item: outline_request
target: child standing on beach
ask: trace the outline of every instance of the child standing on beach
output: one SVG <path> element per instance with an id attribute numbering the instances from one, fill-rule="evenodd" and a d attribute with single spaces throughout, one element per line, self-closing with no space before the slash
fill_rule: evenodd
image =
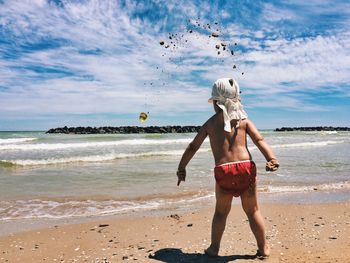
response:
<path id="1" fill-rule="evenodd" d="M 248 120 L 246 114 L 240 101 L 240 92 L 238 84 L 234 79 L 228 78 L 217 79 L 212 88 L 212 96 L 208 101 L 213 103 L 214 109 L 216 113 L 201 127 L 197 135 L 188 146 L 183 155 L 179 164 L 177 173 L 178 181 L 177 185 L 186 178 L 186 166 L 200 147 L 208 135 L 216 166 L 214 172 L 216 183 L 216 204 L 215 211 L 212 223 L 211 244 L 204 252 L 210 256 L 217 256 L 219 251 L 221 239 L 226 225 L 226 220 L 231 208 L 231 204 L 233 196 L 238 197 L 240 196 L 243 209 L 248 217 L 251 229 L 256 239 L 258 248 L 257 255 L 267 257 L 270 253 L 270 249 L 266 241 L 265 228 L 263 218 L 260 212 L 257 200 L 256 177 L 256 166 L 247 147 L 247 133 L 267 160 L 266 167 L 266 171 L 274 171 L 278 169 L 279 164 L 273 152 L 255 126 L 252 121 Z"/>

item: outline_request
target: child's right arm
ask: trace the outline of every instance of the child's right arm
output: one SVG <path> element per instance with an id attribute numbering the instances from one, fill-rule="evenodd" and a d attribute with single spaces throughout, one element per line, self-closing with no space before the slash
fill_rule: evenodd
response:
<path id="1" fill-rule="evenodd" d="M 207 136 L 208 135 L 207 130 L 207 123 L 205 123 L 200 129 L 197 134 L 193 140 L 188 146 L 185 151 L 182 157 L 178 166 L 177 177 L 178 175 L 178 181 L 177 185 L 179 186 L 179 185 L 181 181 L 185 181 L 186 175 L 186 167 L 189 162 L 200 147 Z"/>
<path id="2" fill-rule="evenodd" d="M 253 123 L 249 120 L 247 120 L 247 132 L 251 138 L 253 142 L 258 148 L 264 156 L 267 162 L 266 165 L 266 171 L 275 171 L 278 169 L 279 165 L 278 161 L 275 155 L 270 147 L 266 142 L 263 137 Z"/>

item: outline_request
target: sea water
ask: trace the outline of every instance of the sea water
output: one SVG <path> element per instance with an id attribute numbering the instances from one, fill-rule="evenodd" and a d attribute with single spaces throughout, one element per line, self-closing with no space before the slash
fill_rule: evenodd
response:
<path id="1" fill-rule="evenodd" d="M 3 226 L 16 222 L 35 220 L 71 219 L 152 211 L 166 211 L 191 210 L 211 205 L 215 202 L 214 193 L 215 181 L 213 175 L 214 163 L 208 140 L 205 140 L 201 148 L 188 165 L 186 182 L 182 182 L 180 188 L 176 186 L 177 181 L 176 172 L 178 163 L 184 150 L 194 137 L 195 133 L 181 134 L 142 134 L 128 135 L 114 134 L 94 135 L 48 134 L 44 132 L 0 132 L 0 220 Z M 265 172 L 265 159 L 257 148 L 249 141 L 249 149 L 257 165 L 259 198 L 263 202 L 333 202 L 350 200 L 350 132 L 276 132 L 267 130 L 261 132 L 276 154 L 281 165 L 277 172 Z"/>

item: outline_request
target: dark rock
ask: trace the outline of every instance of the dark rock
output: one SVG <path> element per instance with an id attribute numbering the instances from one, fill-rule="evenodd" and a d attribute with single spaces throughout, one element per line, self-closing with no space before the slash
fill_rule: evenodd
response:
<path id="1" fill-rule="evenodd" d="M 143 127 L 133 126 L 111 127 L 112 126 L 104 127 L 93 127 L 95 128 L 89 127 L 65 127 L 61 128 L 56 128 L 50 129 L 45 133 L 50 133 L 57 134 L 61 133 L 66 134 L 122 134 L 153 133 L 193 133 L 198 132 L 201 126 L 151 126 Z"/>
<path id="2" fill-rule="evenodd" d="M 180 219 L 180 216 L 177 214 L 171 214 L 170 217 L 171 218 L 178 220 Z"/>
<path id="3" fill-rule="evenodd" d="M 340 127 L 322 126 L 317 126 L 315 127 L 285 127 L 277 128 L 274 130 L 278 132 L 291 131 L 350 131 L 350 128 L 348 127 Z"/>

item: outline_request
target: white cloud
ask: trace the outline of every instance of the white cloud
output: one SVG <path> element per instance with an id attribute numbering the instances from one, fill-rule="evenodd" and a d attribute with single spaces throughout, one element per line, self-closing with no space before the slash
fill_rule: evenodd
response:
<path id="1" fill-rule="evenodd" d="M 18 47 L 26 43 L 44 42 L 48 39 L 62 39 L 62 45 L 54 48 L 33 50 L 24 53 L 17 59 L 0 60 L 0 81 L 10 89 L 1 92 L 0 103 L 2 111 L 0 115 L 7 114 L 22 116 L 23 112 L 37 114 L 45 113 L 56 114 L 73 113 L 82 114 L 111 112 L 124 114 L 141 111 L 147 107 L 156 113 L 199 111 L 207 111 L 209 107 L 206 103 L 212 82 L 219 77 L 233 76 L 238 80 L 251 107 L 281 107 L 298 110 L 322 111 L 326 108 L 307 101 L 305 96 L 294 97 L 290 95 L 299 91 L 322 91 L 339 86 L 350 81 L 349 68 L 350 35 L 348 31 L 339 29 L 324 36 L 287 39 L 277 33 L 271 35 L 265 28 L 256 31 L 231 24 L 223 29 L 220 38 L 208 38 L 209 32 L 199 30 L 192 34 L 184 32 L 184 37 L 188 42 L 174 52 L 159 45 L 159 39 L 168 39 L 168 35 L 162 31 L 171 18 L 180 23 L 177 32 L 185 31 L 184 14 L 196 18 L 210 12 L 209 4 L 199 8 L 193 3 L 183 5 L 168 3 L 166 7 L 174 16 L 170 18 L 169 13 L 160 19 L 154 21 L 132 17 L 131 12 L 137 8 L 146 10 L 147 6 L 138 5 L 133 1 L 126 1 L 126 7 L 122 8 L 117 1 L 107 0 L 103 1 L 91 0 L 82 2 L 64 2 L 64 8 L 56 6 L 45 1 L 7 1 L 1 6 L 0 17 L 0 24 L 11 32 L 11 41 Z M 272 22 L 282 19 L 296 19 L 296 14 L 288 10 L 281 12 L 271 5 L 265 5 L 265 13 Z M 224 53 L 219 56 L 214 46 L 222 41 L 233 44 L 235 41 L 247 51 L 238 51 L 234 57 Z M 66 70 L 75 74 L 63 77 L 58 74 L 39 73 L 29 69 L 33 66 Z M 0 46 L 0 52 L 11 51 L 12 46 Z M 348 91 L 337 88 L 337 92 L 349 95 Z M 268 102 L 264 101 L 266 93 L 273 98 Z M 202 18 L 201 23 L 214 22 Z M 177 64 L 170 60 L 183 60 Z M 237 70 L 232 69 L 233 64 L 237 64 Z M 88 55 L 81 51 L 91 51 Z"/>
<path id="2" fill-rule="evenodd" d="M 264 14 L 263 18 L 262 19 L 267 21 L 274 22 L 280 21 L 283 20 L 292 20 L 297 18 L 295 17 L 297 17 L 293 11 L 284 9 L 278 8 L 271 4 L 267 3 L 264 6 L 263 14 Z"/>

